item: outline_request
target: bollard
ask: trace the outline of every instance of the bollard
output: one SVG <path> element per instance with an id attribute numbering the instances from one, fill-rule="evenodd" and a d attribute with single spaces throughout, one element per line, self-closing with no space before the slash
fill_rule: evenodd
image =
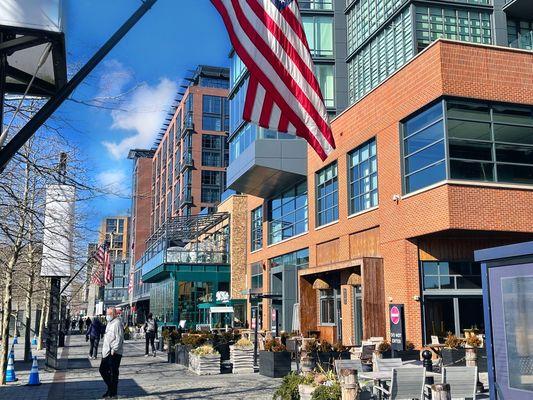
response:
<path id="1" fill-rule="evenodd" d="M 431 387 L 432 396 L 432 400 L 451 400 L 451 396 L 450 385 L 445 383 L 443 384 L 433 384 Z"/>
<path id="2" fill-rule="evenodd" d="M 357 374 L 357 370 L 353 369 L 346 369 L 342 368 L 340 372 L 339 380 L 340 380 L 342 400 L 355 400 L 359 398 L 360 388 L 358 383 Z"/>

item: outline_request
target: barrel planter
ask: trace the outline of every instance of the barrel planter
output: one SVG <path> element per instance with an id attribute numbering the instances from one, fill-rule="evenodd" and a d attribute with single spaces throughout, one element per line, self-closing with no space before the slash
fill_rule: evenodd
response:
<path id="1" fill-rule="evenodd" d="M 198 375 L 213 375 L 220 374 L 220 354 L 212 354 L 199 356 L 191 352 L 189 354 L 189 369 L 193 372 Z"/>
<path id="2" fill-rule="evenodd" d="M 290 373 L 291 369 L 291 353 L 284 351 L 279 352 L 259 351 L 259 373 L 262 375 L 274 378 L 280 378 L 285 376 Z"/>
<path id="3" fill-rule="evenodd" d="M 245 374 L 254 373 L 254 354 L 253 347 L 247 349 L 241 348 L 237 348 L 234 346 L 230 346 L 230 361 L 232 365 L 232 374 Z"/>
<path id="4" fill-rule="evenodd" d="M 452 349 L 454 348 L 443 348 L 441 354 L 442 354 L 443 366 L 465 366 L 466 364 L 465 357 L 466 353 L 464 348 Z"/>

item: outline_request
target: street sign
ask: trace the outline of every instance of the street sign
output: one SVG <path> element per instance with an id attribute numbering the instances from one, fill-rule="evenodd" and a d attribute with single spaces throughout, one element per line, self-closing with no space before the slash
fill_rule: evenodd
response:
<path id="1" fill-rule="evenodd" d="M 404 323 L 404 319 L 403 304 L 391 304 L 389 307 L 390 323 L 390 327 L 391 347 L 393 352 L 398 351 L 405 351 L 405 340 Z M 394 358 L 394 352 L 393 355 Z"/>

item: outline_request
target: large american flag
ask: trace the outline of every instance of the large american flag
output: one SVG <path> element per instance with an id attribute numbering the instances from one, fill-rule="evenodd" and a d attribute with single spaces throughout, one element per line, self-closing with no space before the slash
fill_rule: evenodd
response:
<path id="1" fill-rule="evenodd" d="M 92 274 L 91 282 L 99 286 L 104 286 L 108 283 L 112 281 L 112 274 L 110 261 L 110 257 L 108 249 L 107 244 L 103 243 L 105 244 L 100 245 L 94 255 L 95 260 L 97 261 L 97 265 L 95 269 Z"/>
<path id="2" fill-rule="evenodd" d="M 293 0 L 211 0 L 223 19 L 235 51 L 249 71 L 250 75 L 243 115 L 244 120 L 253 122 L 265 128 L 294 134 L 305 138 L 323 160 L 335 147 L 334 139 L 328 122 L 328 116 L 319 85 L 314 72 L 314 66 L 303 27 L 297 1 Z"/>

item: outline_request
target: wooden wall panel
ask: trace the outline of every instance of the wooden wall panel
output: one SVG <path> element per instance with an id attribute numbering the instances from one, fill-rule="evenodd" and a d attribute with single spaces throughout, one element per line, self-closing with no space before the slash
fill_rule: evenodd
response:
<path id="1" fill-rule="evenodd" d="M 317 244 L 316 248 L 317 266 L 329 264 L 339 261 L 339 257 L 340 251 L 339 247 L 340 241 L 338 238 L 324 243 Z"/>
<path id="2" fill-rule="evenodd" d="M 350 258 L 355 259 L 365 257 L 376 257 L 380 255 L 379 247 L 380 243 L 379 227 L 374 228 L 352 234 L 350 236 Z"/>
<path id="3" fill-rule="evenodd" d="M 363 264 L 362 275 L 363 283 L 362 287 L 363 325 L 363 338 L 366 339 L 372 336 L 381 336 L 385 338 L 386 334 L 385 317 L 386 319 L 385 306 L 384 277 L 383 263 L 382 259 L 375 258 L 373 259 L 365 259 Z"/>
<path id="4" fill-rule="evenodd" d="M 309 330 L 317 330 L 317 317 L 318 313 L 317 296 L 317 291 L 312 288 L 312 280 L 311 282 L 304 278 L 299 278 L 300 290 L 300 317 L 301 333 L 306 337 Z"/>

